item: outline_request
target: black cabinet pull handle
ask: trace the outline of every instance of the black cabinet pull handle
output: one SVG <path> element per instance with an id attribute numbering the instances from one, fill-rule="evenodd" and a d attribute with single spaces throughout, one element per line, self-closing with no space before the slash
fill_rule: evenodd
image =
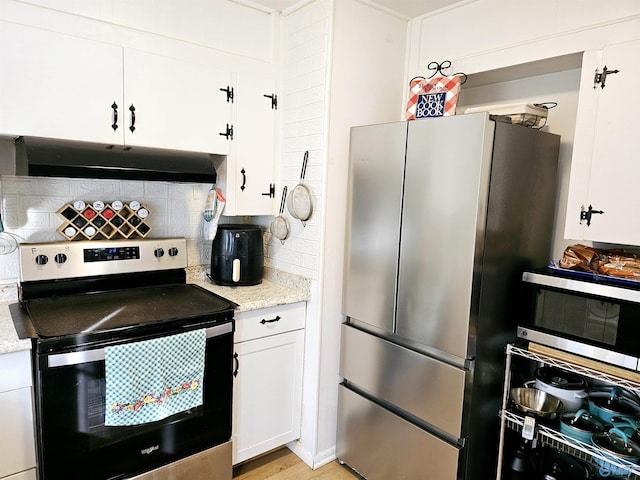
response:
<path id="1" fill-rule="evenodd" d="M 276 316 L 275 318 L 269 320 L 263 319 L 260 322 L 261 324 L 272 323 L 278 322 L 281 318 L 280 316 Z"/>
<path id="2" fill-rule="evenodd" d="M 237 353 L 234 353 L 234 356 L 233 356 L 235 364 L 235 368 L 233 372 L 233 376 L 236 377 L 237 377 L 239 369 L 239 357 Z"/>
<path id="3" fill-rule="evenodd" d="M 241 171 L 242 176 L 243 178 L 243 182 L 240 188 L 241 188 L 242 191 L 244 191 L 246 187 L 246 172 L 244 168 Z"/>
<path id="4" fill-rule="evenodd" d="M 136 130 L 135 124 L 136 119 L 135 114 L 135 108 L 133 104 L 129 107 L 129 111 L 131 112 L 131 124 L 129 128 L 132 133 Z"/>
<path id="5" fill-rule="evenodd" d="M 114 131 L 116 131 L 118 127 L 117 122 L 118 124 L 118 106 L 114 101 L 111 107 L 113 111 L 113 122 L 112 127 Z"/>

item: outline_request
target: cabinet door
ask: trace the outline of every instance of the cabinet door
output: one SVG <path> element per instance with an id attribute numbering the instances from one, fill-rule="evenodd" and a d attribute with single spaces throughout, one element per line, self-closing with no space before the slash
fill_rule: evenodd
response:
<path id="1" fill-rule="evenodd" d="M 121 144 L 123 140 L 123 127 L 114 129 L 115 117 L 112 105 L 116 104 L 119 114 L 122 110 L 122 48 L 115 46 L 30 27 L 0 22 L 0 64 L 3 73 L 0 77 L 0 134 L 36 136 L 87 141 L 111 144 Z"/>
<path id="2" fill-rule="evenodd" d="M 635 191 L 635 186 L 640 180 L 640 163 L 637 156 L 640 151 L 640 138 L 635 117 L 636 107 L 640 107 L 640 94 L 637 90 L 637 80 L 640 76 L 640 40 L 607 47 L 600 51 L 586 53 L 583 68 L 572 167 L 565 237 L 620 244 L 640 245 L 640 223 L 637 219 L 640 208 L 640 199 Z M 600 73 L 605 66 L 610 70 L 619 70 L 619 73 L 607 75 L 605 87 L 594 86 L 593 79 L 596 67 Z M 590 207 L 605 213 L 592 215 L 591 226 L 579 222 L 580 208 Z"/>
<path id="3" fill-rule="evenodd" d="M 31 374 L 30 351 L 19 351 L 0 356 L 0 408 L 0 426 L 2 426 L 2 433 L 0 437 L 0 478 L 36 467 L 36 462 L 32 397 L 32 379 Z M 36 478 L 32 471 L 23 478 Z M 23 477 L 16 474 L 16 480 Z"/>
<path id="4" fill-rule="evenodd" d="M 234 147 L 228 159 L 226 181 L 227 202 L 225 215 L 273 215 L 276 195 L 270 196 L 270 185 L 275 185 L 274 172 L 276 125 L 277 108 L 270 97 L 276 95 L 274 79 L 268 78 L 260 78 L 238 73 L 235 84 L 235 92 Z"/>
<path id="5" fill-rule="evenodd" d="M 304 329 L 235 344 L 235 349 L 238 356 L 238 373 L 234 380 L 232 441 L 233 445 L 233 464 L 238 463 L 299 438 L 300 433 Z"/>
<path id="6" fill-rule="evenodd" d="M 221 90 L 230 87 L 230 74 L 202 65 L 125 48 L 124 54 L 125 136 L 125 144 L 132 145 L 221 154 L 228 154 L 231 138 L 225 136 L 227 125 L 231 128 L 230 117 L 230 103 L 225 92 Z"/>
<path id="7" fill-rule="evenodd" d="M 0 393 L 0 425 L 2 425 L 2 434 L 0 438 L 0 477 L 26 470 L 34 467 L 36 463 L 35 456 L 34 427 L 32 408 L 31 388 L 22 388 Z"/>

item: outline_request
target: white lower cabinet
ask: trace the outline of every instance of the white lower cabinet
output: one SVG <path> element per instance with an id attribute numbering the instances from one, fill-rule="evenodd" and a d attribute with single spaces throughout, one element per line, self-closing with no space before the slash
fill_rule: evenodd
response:
<path id="1" fill-rule="evenodd" d="M 33 469 L 13 475 L 4 478 L 3 480 L 36 480 L 37 478 L 36 471 L 34 467 Z"/>
<path id="2" fill-rule="evenodd" d="M 304 346 L 305 302 L 240 313 L 236 317 L 236 338 L 235 349 L 237 362 L 233 396 L 233 426 L 232 430 L 233 452 L 233 464 L 238 463 L 299 438 L 301 418 L 303 352 Z"/>
<path id="3" fill-rule="evenodd" d="M 27 480 L 36 478 L 35 471 L 36 464 L 32 394 L 32 383 L 29 351 L 21 351 L 0 356 L 0 410 L 0 425 L 2 429 L 0 436 L 0 479 L 7 480 Z"/>

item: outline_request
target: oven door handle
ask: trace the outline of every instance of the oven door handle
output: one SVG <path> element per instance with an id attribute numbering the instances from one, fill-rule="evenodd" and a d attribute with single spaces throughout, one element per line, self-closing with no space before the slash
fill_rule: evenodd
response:
<path id="1" fill-rule="evenodd" d="M 66 353 L 62 354 L 54 354 L 45 356 L 47 368 L 52 368 L 76 365 L 80 364 L 105 360 L 105 348 L 99 348 L 90 350 Z M 206 329 L 206 338 L 213 338 L 233 331 L 233 323 L 229 322 L 224 324 L 212 327 Z"/>

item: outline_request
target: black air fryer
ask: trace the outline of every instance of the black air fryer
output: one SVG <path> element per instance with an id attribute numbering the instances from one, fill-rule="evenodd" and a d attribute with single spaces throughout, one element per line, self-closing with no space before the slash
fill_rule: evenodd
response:
<path id="1" fill-rule="evenodd" d="M 219 224 L 212 244 L 211 265 L 211 278 L 216 284 L 228 286 L 242 286 L 255 285 L 261 283 L 264 271 L 264 253 L 262 232 L 259 226 L 255 225 L 233 224 Z"/>

